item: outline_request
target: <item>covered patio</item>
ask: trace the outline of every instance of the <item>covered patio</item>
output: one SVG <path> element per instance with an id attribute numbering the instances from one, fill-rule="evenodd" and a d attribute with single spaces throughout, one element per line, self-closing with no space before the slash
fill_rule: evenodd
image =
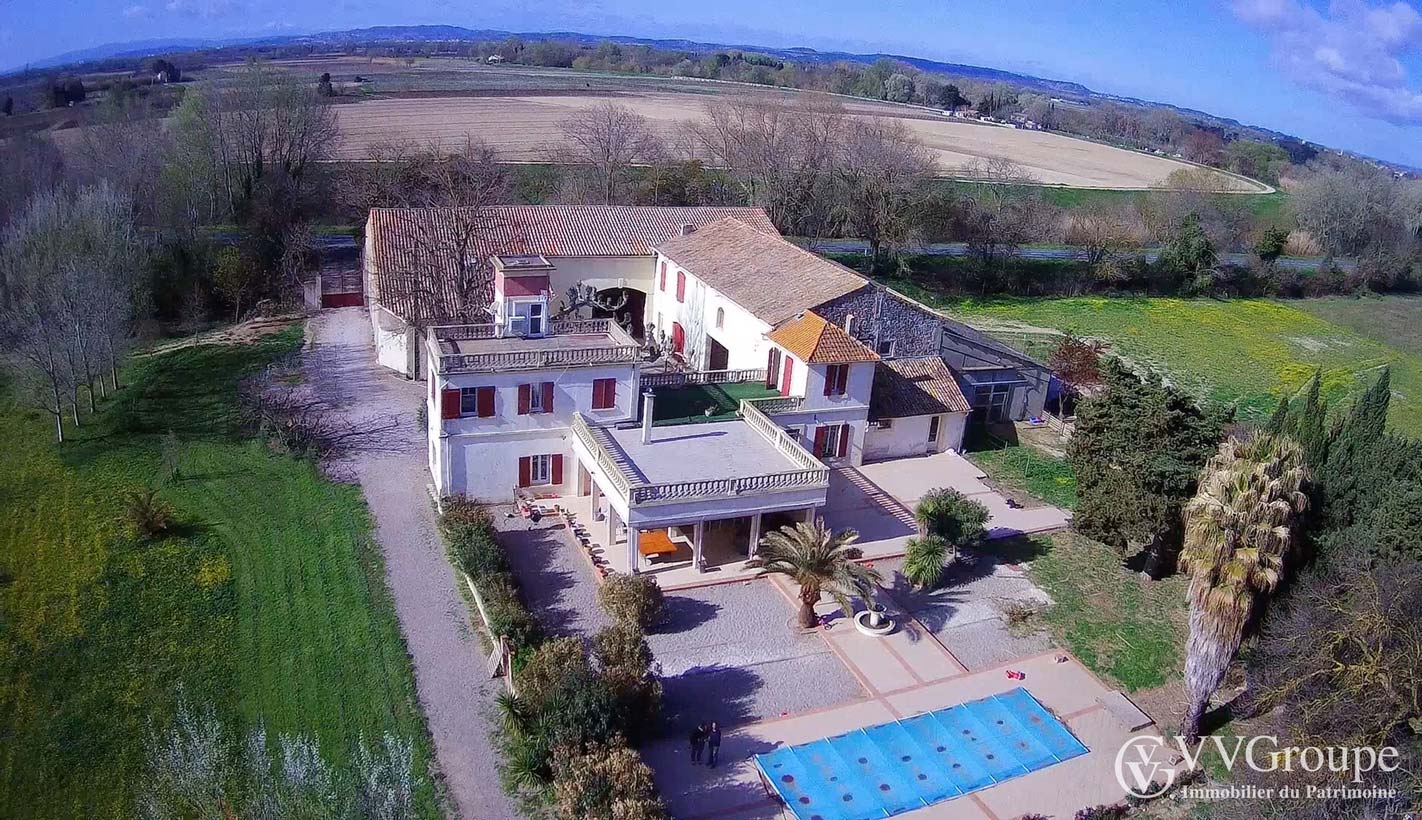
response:
<path id="1" fill-rule="evenodd" d="M 589 532 L 590 546 L 604 571 L 656 573 L 664 588 L 696 586 L 749 576 L 755 571 L 745 566 L 765 532 L 799 521 L 812 520 L 825 502 L 829 481 L 828 469 L 759 412 L 749 408 L 740 419 L 675 427 L 602 427 L 589 425 L 580 416 L 573 425 L 573 448 L 576 464 L 576 495 L 559 500 Z"/>

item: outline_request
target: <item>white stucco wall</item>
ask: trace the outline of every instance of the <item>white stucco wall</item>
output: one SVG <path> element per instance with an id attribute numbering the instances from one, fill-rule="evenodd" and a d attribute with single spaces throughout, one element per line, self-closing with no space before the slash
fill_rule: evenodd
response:
<path id="1" fill-rule="evenodd" d="M 370 310 L 377 360 L 380 365 L 412 378 L 414 374 L 412 366 L 410 344 L 411 332 L 404 322 L 378 306 L 373 306 Z"/>
<path id="2" fill-rule="evenodd" d="M 892 419 L 892 427 L 884 429 L 869 425 L 864 438 L 864 460 L 877 460 L 920 456 L 947 450 L 961 450 L 967 415 L 962 413 L 941 414 L 938 441 L 930 446 L 928 437 L 931 415 L 916 416 Z"/>
<path id="3" fill-rule="evenodd" d="M 636 418 L 640 371 L 636 365 L 622 365 L 499 373 L 454 374 L 436 377 L 426 395 L 432 446 L 430 464 L 437 488 L 442 495 L 462 493 L 486 501 L 510 500 L 518 478 L 518 461 L 521 456 L 560 453 L 569 458 L 572 452 L 567 441 L 573 413 L 580 412 L 593 423 L 615 423 Z M 494 417 L 467 416 L 456 419 L 441 419 L 442 390 L 484 386 L 495 387 Z M 520 384 L 539 385 L 544 382 L 554 382 L 553 412 L 518 414 L 518 393 Z M 592 410 L 593 381 L 604 378 L 618 379 L 613 409 Z M 536 492 L 556 492 L 571 487 L 572 461 L 565 461 L 563 487 L 537 487 Z"/>
<path id="4" fill-rule="evenodd" d="M 865 408 L 866 414 L 872 390 L 875 367 L 874 362 L 850 363 L 845 394 L 825 397 L 824 388 L 828 365 L 818 364 L 806 365 L 802 362 L 796 361 L 796 368 L 806 370 L 802 381 L 798 374 L 791 374 L 804 391 L 805 409 L 838 408 L 853 405 Z"/>
<path id="5" fill-rule="evenodd" d="M 711 336 L 728 349 L 728 369 L 765 368 L 770 343 L 764 338 L 770 326 L 715 289 L 666 258 L 658 255 L 653 269 L 652 298 L 649 302 L 649 320 L 670 337 L 673 322 L 681 324 L 687 333 L 687 352 L 699 352 L 701 358 L 687 363 L 694 369 L 709 369 L 709 345 L 696 336 Z M 685 273 L 687 279 L 685 301 L 679 303 L 676 298 L 677 272 Z M 661 291 L 658 270 L 664 261 L 667 266 L 666 289 Z M 717 309 L 725 311 L 721 328 L 716 326 Z"/>

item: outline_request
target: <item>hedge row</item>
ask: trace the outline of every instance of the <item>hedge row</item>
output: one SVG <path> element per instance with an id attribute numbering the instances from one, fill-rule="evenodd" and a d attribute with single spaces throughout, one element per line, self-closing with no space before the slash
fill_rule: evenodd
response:
<path id="1" fill-rule="evenodd" d="M 440 518 L 440 529 L 452 563 L 470 578 L 477 589 L 489 621 L 488 628 L 492 634 L 506 636 L 520 653 L 537 646 L 544 636 L 538 622 L 523 602 L 518 585 L 501 546 L 491 517 L 484 507 L 461 497 L 445 500 L 445 509 Z"/>

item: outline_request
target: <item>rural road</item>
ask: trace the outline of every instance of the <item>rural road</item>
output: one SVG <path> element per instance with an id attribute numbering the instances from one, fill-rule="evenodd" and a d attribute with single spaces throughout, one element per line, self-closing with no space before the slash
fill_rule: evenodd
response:
<path id="1" fill-rule="evenodd" d="M 369 316 L 361 307 L 323 310 L 310 319 L 304 363 L 310 386 L 352 424 L 372 432 L 336 470 L 358 480 L 372 513 L 399 624 L 413 664 L 418 699 L 426 717 L 436 757 L 431 768 L 440 772 L 454 816 L 472 820 L 502 820 L 519 816 L 498 785 L 496 754 L 490 743 L 492 702 L 501 685 L 484 671 L 485 651 L 471 628 L 467 607 L 436 531 L 435 515 L 426 488 L 429 478 L 425 457 L 425 435 L 415 421 L 423 393 L 420 385 L 384 369 L 374 361 Z"/>
<path id="2" fill-rule="evenodd" d="M 1085 253 L 1079 249 L 1066 247 L 1029 245 L 1020 247 L 1016 255 L 1027 259 L 1085 261 Z M 810 243 L 810 249 L 822 253 L 868 253 L 868 244 L 865 240 L 849 239 L 820 239 Z M 968 252 L 966 243 L 932 243 L 922 247 L 918 252 L 929 255 L 966 256 Z M 1280 257 L 1277 262 L 1281 267 L 1300 270 L 1315 270 L 1323 261 L 1323 257 Z M 1242 253 L 1224 253 L 1219 255 L 1220 261 L 1228 264 L 1245 265 L 1250 261 L 1250 255 Z M 1356 263 L 1349 259 L 1335 259 L 1334 263 L 1342 270 L 1347 271 L 1354 269 Z M 1147 261 L 1155 261 L 1159 255 L 1159 248 L 1146 248 L 1141 253 Z"/>

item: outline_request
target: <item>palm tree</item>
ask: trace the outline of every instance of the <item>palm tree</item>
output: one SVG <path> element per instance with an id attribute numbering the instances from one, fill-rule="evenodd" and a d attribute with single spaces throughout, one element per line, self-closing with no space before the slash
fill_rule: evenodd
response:
<path id="1" fill-rule="evenodd" d="M 1290 439 L 1267 435 L 1228 438 L 1203 468 L 1196 496 L 1184 507 L 1185 537 L 1180 559 L 1181 569 L 1189 574 L 1189 636 L 1186 649 L 1185 682 L 1189 704 L 1180 732 L 1192 742 L 1198 739 L 1204 708 L 1222 680 L 1260 604 L 1275 589 L 1285 569 L 1296 535 L 1296 526 L 1309 501 L 1303 489 L 1308 477 L 1299 445 Z"/>
<path id="2" fill-rule="evenodd" d="M 857 531 L 847 530 L 835 533 L 826 528 L 822 518 L 813 523 L 800 522 L 769 533 L 762 538 L 757 555 L 748 565 L 760 569 L 757 577 L 772 574 L 783 574 L 799 585 L 801 606 L 799 612 L 800 626 L 813 629 L 817 620 L 814 609 L 822 593 L 828 593 L 848 617 L 853 613 L 852 597 L 868 599 L 872 596 L 874 587 L 883 581 L 878 571 L 853 561 L 850 545 L 859 537 Z"/>

